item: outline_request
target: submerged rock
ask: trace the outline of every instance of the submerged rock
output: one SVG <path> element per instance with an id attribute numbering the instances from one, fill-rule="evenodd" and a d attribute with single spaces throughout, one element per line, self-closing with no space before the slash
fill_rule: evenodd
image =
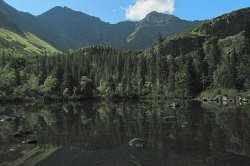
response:
<path id="1" fill-rule="evenodd" d="M 129 141 L 129 146 L 131 147 L 138 148 L 142 148 L 146 146 L 147 142 L 147 140 L 139 138 L 133 138 L 133 139 Z"/>
<path id="2" fill-rule="evenodd" d="M 172 115 L 168 116 L 162 118 L 165 120 L 169 120 L 176 119 L 176 116 Z"/>
<path id="3" fill-rule="evenodd" d="M 8 152 L 15 152 L 17 150 L 13 148 L 12 148 L 8 150 L 10 151 Z"/>
<path id="4" fill-rule="evenodd" d="M 181 106 L 177 103 L 172 103 L 170 106 L 170 107 L 175 108 L 177 108 Z"/>
<path id="5" fill-rule="evenodd" d="M 229 140 L 228 142 L 232 144 L 236 144 L 240 145 L 240 139 L 238 137 L 232 136 Z"/>
<path id="6" fill-rule="evenodd" d="M 242 97 L 237 97 L 237 101 L 240 102 L 242 102 Z"/>
<path id="7" fill-rule="evenodd" d="M 213 97 L 213 101 L 217 101 L 217 102 L 222 100 L 222 96 L 221 95 L 217 95 Z"/>
<path id="8" fill-rule="evenodd" d="M 240 103 L 248 103 L 248 99 L 246 98 L 241 97 L 237 97 L 237 101 Z"/>
<path id="9" fill-rule="evenodd" d="M 241 144 L 240 139 L 234 136 L 231 136 L 231 137 L 226 144 L 226 149 L 233 152 L 237 152 L 236 153 L 241 151 Z"/>
<path id="10" fill-rule="evenodd" d="M 205 97 L 201 97 L 203 98 L 201 99 L 203 102 L 207 102 L 209 100 Z"/>
<path id="11" fill-rule="evenodd" d="M 176 116 L 172 115 L 164 117 L 163 116 L 163 120 L 166 121 L 171 121 L 176 120 Z"/>
<path id="12" fill-rule="evenodd" d="M 4 123 L 9 122 L 15 121 L 16 119 L 16 117 L 4 116 L 2 116 L 0 120 L 0 122 Z"/>
<path id="13" fill-rule="evenodd" d="M 229 102 L 233 101 L 233 99 L 229 97 L 225 96 L 223 96 L 222 99 L 222 101 L 231 101 Z"/>
<path id="14" fill-rule="evenodd" d="M 213 101 L 213 98 L 212 97 L 208 97 L 207 100 L 209 101 Z"/>
<path id="15" fill-rule="evenodd" d="M 248 101 L 248 99 L 246 98 L 242 98 L 242 102 L 243 102 L 247 103 Z"/>
<path id="16" fill-rule="evenodd" d="M 24 129 L 26 130 L 21 130 L 13 134 L 14 137 L 26 137 L 27 135 L 34 134 L 33 130 L 29 129 Z"/>
<path id="17" fill-rule="evenodd" d="M 187 127 L 191 125 L 187 122 L 183 122 L 181 126 L 182 128 L 186 128 Z"/>
<path id="18" fill-rule="evenodd" d="M 228 102 L 226 101 L 222 101 L 222 105 L 228 105 Z"/>
<path id="19" fill-rule="evenodd" d="M 37 142 L 37 140 L 25 140 L 27 141 L 22 141 L 23 144 L 36 144 Z"/>

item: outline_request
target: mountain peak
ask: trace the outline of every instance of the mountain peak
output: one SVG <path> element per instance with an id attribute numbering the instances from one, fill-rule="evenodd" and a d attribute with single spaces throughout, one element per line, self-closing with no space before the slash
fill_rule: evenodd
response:
<path id="1" fill-rule="evenodd" d="M 158 11 L 153 11 L 149 13 L 145 16 L 147 17 L 154 16 L 162 15 L 166 15 L 165 14 L 157 12 Z"/>
<path id="2" fill-rule="evenodd" d="M 55 14 L 60 14 L 67 13 L 71 13 L 76 12 L 71 9 L 65 6 L 57 6 L 52 8 L 51 9 L 41 15 L 45 14 L 49 14 L 47 13 L 52 14 L 50 13 Z"/>
<path id="3" fill-rule="evenodd" d="M 147 14 L 145 18 L 152 19 L 167 18 L 178 18 L 176 16 L 169 14 L 161 13 L 154 11 L 152 12 L 151 12 L 148 14 Z"/>
<path id="4" fill-rule="evenodd" d="M 57 6 L 49 10 L 52 11 L 63 11 L 61 10 L 69 11 L 73 11 L 73 10 L 65 6 Z"/>
<path id="5" fill-rule="evenodd" d="M 83 21 L 90 20 L 94 20 L 98 22 L 102 22 L 101 21 L 99 18 L 92 16 L 91 16 L 80 11 L 76 11 L 72 9 L 65 6 L 57 6 L 38 16 L 38 18 L 44 18 L 49 20 L 51 19 L 55 19 L 66 20 L 70 21 L 78 19 L 85 20 Z"/>
<path id="6" fill-rule="evenodd" d="M 152 24 L 156 23 L 158 24 L 159 22 L 159 24 L 172 22 L 175 21 L 181 21 L 181 19 L 173 15 L 169 14 L 161 13 L 154 11 L 150 13 L 146 15 L 146 16 L 143 20 L 139 21 L 144 24 L 145 23 L 154 23 Z"/>

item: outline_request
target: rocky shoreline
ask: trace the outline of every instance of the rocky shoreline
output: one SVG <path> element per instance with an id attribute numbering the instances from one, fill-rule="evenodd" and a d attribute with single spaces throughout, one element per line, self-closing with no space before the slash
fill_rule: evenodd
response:
<path id="1" fill-rule="evenodd" d="M 248 104 L 250 101 L 248 98 L 240 96 L 232 97 L 220 95 L 215 95 L 217 96 L 208 97 L 204 97 L 204 96 L 199 98 L 198 100 L 202 101 L 203 102 L 214 102 L 228 104 L 226 103 L 231 103 L 238 104 L 236 103 Z"/>

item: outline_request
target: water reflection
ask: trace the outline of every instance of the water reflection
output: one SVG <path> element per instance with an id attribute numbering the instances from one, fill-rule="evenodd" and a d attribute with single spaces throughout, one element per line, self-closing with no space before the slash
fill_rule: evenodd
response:
<path id="1" fill-rule="evenodd" d="M 37 104 L 31 105 L 6 105 L 0 107 L 0 115 L 7 115 L 13 117 L 17 117 L 15 121 L 0 123 L 0 161 L 1 165 L 114 165 L 188 165 L 192 166 L 199 165 L 250 165 L 250 111 L 249 106 L 223 106 L 205 105 L 195 102 L 186 102 L 180 103 L 180 107 L 176 108 L 170 107 L 171 103 L 167 102 L 137 101 L 129 101 L 125 102 L 93 102 L 77 103 L 41 105 Z M 25 138 L 15 138 L 11 135 L 16 131 L 27 128 L 37 130 L 37 134 L 30 135 L 29 139 L 37 140 L 39 144 L 33 145 L 20 144 Z M 139 149 L 129 146 L 128 142 L 134 138 L 141 138 L 147 140 L 147 146 Z"/>

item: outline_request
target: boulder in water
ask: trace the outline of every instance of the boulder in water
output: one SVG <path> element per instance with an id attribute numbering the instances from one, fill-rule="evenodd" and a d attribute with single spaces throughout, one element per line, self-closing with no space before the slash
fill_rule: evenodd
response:
<path id="1" fill-rule="evenodd" d="M 202 101 L 207 102 L 208 100 L 208 98 L 204 97 L 202 97 Z"/>
<path id="2" fill-rule="evenodd" d="M 130 147 L 139 148 L 144 148 L 147 143 L 147 140 L 139 138 L 133 138 L 133 139 L 129 141 L 129 145 Z"/>
<path id="3" fill-rule="evenodd" d="M 242 102 L 243 102 L 247 103 L 248 101 L 248 99 L 246 98 L 242 98 Z"/>

